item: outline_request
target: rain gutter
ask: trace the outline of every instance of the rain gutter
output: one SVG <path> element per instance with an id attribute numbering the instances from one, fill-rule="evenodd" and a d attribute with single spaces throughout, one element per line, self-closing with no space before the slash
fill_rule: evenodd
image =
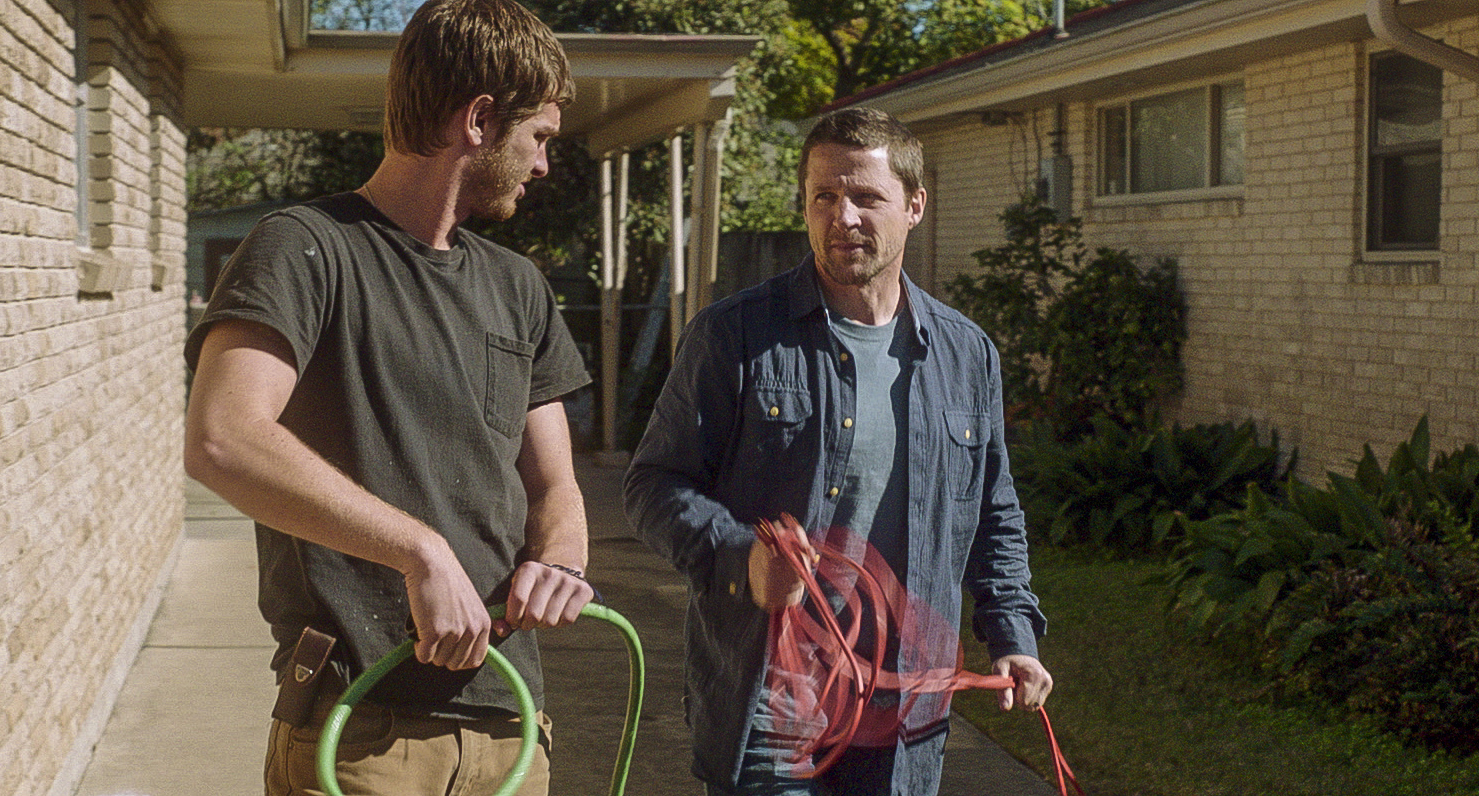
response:
<path id="1" fill-rule="evenodd" d="M 1368 0 L 1366 13 L 1369 24 L 1376 37 L 1399 51 L 1437 67 L 1479 83 L 1479 57 L 1426 36 L 1402 23 L 1397 16 L 1397 0 Z"/>

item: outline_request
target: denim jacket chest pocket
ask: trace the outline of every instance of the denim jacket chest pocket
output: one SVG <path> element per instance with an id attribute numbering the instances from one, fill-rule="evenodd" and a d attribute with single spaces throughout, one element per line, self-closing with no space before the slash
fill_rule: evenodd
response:
<path id="1" fill-rule="evenodd" d="M 986 450 L 985 444 L 990 433 L 989 417 L 987 413 L 960 409 L 947 409 L 942 412 L 948 441 L 945 445 L 945 459 L 946 481 L 951 497 L 960 500 L 975 500 L 980 498 L 984 481 Z"/>
<path id="2" fill-rule="evenodd" d="M 740 453 L 753 452 L 758 460 L 776 462 L 777 457 L 788 456 L 813 413 L 812 396 L 805 387 L 774 384 L 762 384 L 756 386 L 744 400 L 744 425 Z"/>

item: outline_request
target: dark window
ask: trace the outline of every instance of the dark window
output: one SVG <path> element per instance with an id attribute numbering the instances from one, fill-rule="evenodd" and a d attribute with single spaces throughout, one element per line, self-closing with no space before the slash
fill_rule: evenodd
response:
<path id="1" fill-rule="evenodd" d="M 1369 250 L 1432 250 L 1438 247 L 1441 186 L 1442 70 L 1398 53 L 1381 53 L 1371 58 L 1367 246 Z"/>

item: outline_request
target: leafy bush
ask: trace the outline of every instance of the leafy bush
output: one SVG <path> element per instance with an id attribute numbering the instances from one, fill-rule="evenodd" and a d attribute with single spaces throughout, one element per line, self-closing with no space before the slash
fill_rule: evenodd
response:
<path id="1" fill-rule="evenodd" d="M 1338 497 L 1350 490 L 1319 491 L 1291 478 L 1285 485 L 1283 502 L 1275 502 L 1263 488 L 1249 484 L 1244 508 L 1185 524 L 1185 536 L 1177 546 L 1169 577 L 1176 595 L 1172 611 L 1185 616 L 1194 627 L 1217 633 L 1230 627 L 1257 628 L 1267 617 L 1277 600 L 1327 562 L 1338 558 L 1342 565 L 1353 564 L 1373 547 L 1352 530 L 1360 525 L 1342 521 L 1342 513 L 1353 509 Z"/>
<path id="2" fill-rule="evenodd" d="M 1392 521 L 1383 551 L 1362 558 L 1358 565 L 1324 566 L 1278 604 L 1268 626 L 1274 665 L 1285 693 L 1317 696 L 1354 712 L 1376 717 L 1386 729 L 1428 746 L 1465 754 L 1479 752 L 1479 554 L 1451 547 L 1418 525 Z"/>
<path id="3" fill-rule="evenodd" d="M 1290 480 L 1282 503 L 1277 503 L 1251 485 L 1245 509 L 1188 524 L 1171 571 L 1178 609 L 1195 625 L 1215 632 L 1235 626 L 1254 632 L 1264 643 L 1268 663 L 1287 693 L 1313 694 L 1358 713 L 1373 715 L 1398 734 L 1434 747 L 1465 753 L 1479 752 L 1479 551 L 1473 523 L 1479 511 L 1479 446 L 1430 458 L 1427 418 L 1423 418 L 1408 441 L 1398 445 L 1384 471 L 1367 445 L 1352 479 L 1331 473 L 1328 488 L 1318 489 Z"/>
<path id="4" fill-rule="evenodd" d="M 1185 523 L 1240 508 L 1248 483 L 1270 490 L 1286 477 L 1287 467 L 1281 465 L 1276 434 L 1267 446 L 1260 444 L 1257 430 L 1251 422 L 1139 431 L 1126 428 L 1102 416 L 1089 421 L 1094 432 L 1067 443 L 1040 429 L 1013 450 L 1013 467 L 1029 517 L 1048 518 L 1047 536 L 1054 545 L 1091 544 L 1109 547 L 1123 553 L 1145 553 L 1177 540 Z"/>
<path id="5" fill-rule="evenodd" d="M 1088 258 L 1077 218 L 1060 223 L 1054 211 L 1031 194 L 1001 214 L 1007 238 L 1003 245 L 974 253 L 983 273 L 959 275 L 946 286 L 953 303 L 988 332 L 1001 354 L 1006 402 L 1013 415 L 1045 418 L 1069 436 L 1086 430 L 1088 418 L 1107 415 L 1128 426 L 1146 426 L 1156 400 L 1181 388 L 1180 347 L 1186 338 L 1185 303 L 1178 287 L 1175 261 L 1165 259 L 1143 272 L 1127 252 L 1101 248 Z"/>
<path id="6" fill-rule="evenodd" d="M 981 325 L 996 345 L 1001 356 L 1005 402 L 1010 406 L 1039 405 L 1043 402 L 1043 374 L 1039 372 L 1038 361 L 1046 357 L 1052 335 L 1045 313 L 1057 300 L 1064 280 L 1081 268 L 1084 251 L 1076 226 L 1057 223 L 1056 212 L 1029 194 L 1019 204 L 1008 207 L 998 216 L 1005 229 L 1005 244 L 973 253 L 984 272 L 978 275 L 960 274 L 946 286 L 956 307 Z"/>
<path id="7" fill-rule="evenodd" d="M 1421 418 L 1409 440 L 1398 445 L 1385 472 L 1367 445 L 1352 477 L 1329 473 L 1329 488 L 1317 489 L 1293 480 L 1286 485 L 1281 502 L 1276 503 L 1265 489 L 1250 487 L 1244 509 L 1186 524 L 1185 537 L 1178 546 L 1171 579 L 1177 590 L 1177 609 L 1186 611 L 1194 624 L 1215 629 L 1243 622 L 1262 623 L 1279 597 L 1300 586 L 1327 562 L 1336 567 L 1354 566 L 1390 545 L 1390 523 L 1394 521 L 1424 529 L 1454 550 L 1476 551 L 1473 523 L 1479 511 L 1479 447 L 1472 445 L 1452 454 L 1439 454 L 1429 467 L 1430 440 L 1427 418 Z"/>
<path id="8" fill-rule="evenodd" d="M 1050 367 L 1046 386 L 1048 414 L 1062 419 L 1068 427 L 1081 426 L 1085 419 L 1103 414 L 1125 425 L 1140 427 L 1154 414 L 1147 411 L 1163 396 L 1176 392 L 1183 385 L 1179 351 L 1186 338 L 1185 304 L 1178 287 L 1176 262 L 1165 258 L 1143 272 L 1126 252 L 1101 247 L 1092 261 L 1069 279 L 1058 299 L 1046 312 L 1046 322 L 1052 333 L 1046 354 Z"/>
<path id="9" fill-rule="evenodd" d="M 1472 444 L 1452 453 L 1439 453 L 1428 463 L 1431 447 L 1428 421 L 1425 415 L 1419 422 L 1409 440 L 1397 446 L 1384 473 L 1368 445 L 1355 469 L 1355 480 L 1364 492 L 1375 497 L 1377 509 L 1383 516 L 1401 518 L 1436 535 L 1443 542 L 1456 548 L 1479 551 L 1474 526 L 1479 514 L 1479 448 Z"/>

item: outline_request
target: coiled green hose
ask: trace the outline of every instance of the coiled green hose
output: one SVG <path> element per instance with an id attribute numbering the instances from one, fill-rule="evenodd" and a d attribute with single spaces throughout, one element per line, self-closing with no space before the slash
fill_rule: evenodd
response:
<path id="1" fill-rule="evenodd" d="M 354 681 L 336 703 L 324 725 L 317 749 L 316 767 L 320 784 L 327 796 L 344 796 L 338 784 L 335 765 L 340 738 L 353 708 L 378 681 L 414 652 L 414 642 L 408 640 L 393 650 Z M 588 602 L 580 614 L 609 622 L 620 632 L 628 650 L 630 675 L 626 719 L 609 790 L 610 796 L 622 796 L 630 768 L 640 711 L 645 689 L 645 662 L 640 642 L 633 626 L 621 614 L 603 605 Z M 520 705 L 522 735 L 520 752 L 511 771 L 494 796 L 510 796 L 517 791 L 528 773 L 537 742 L 538 726 L 532 696 L 525 682 L 509 661 L 494 646 L 489 645 L 485 660 L 497 669 L 513 691 Z M 504 617 L 505 606 L 494 606 L 489 612 L 495 619 Z"/>

